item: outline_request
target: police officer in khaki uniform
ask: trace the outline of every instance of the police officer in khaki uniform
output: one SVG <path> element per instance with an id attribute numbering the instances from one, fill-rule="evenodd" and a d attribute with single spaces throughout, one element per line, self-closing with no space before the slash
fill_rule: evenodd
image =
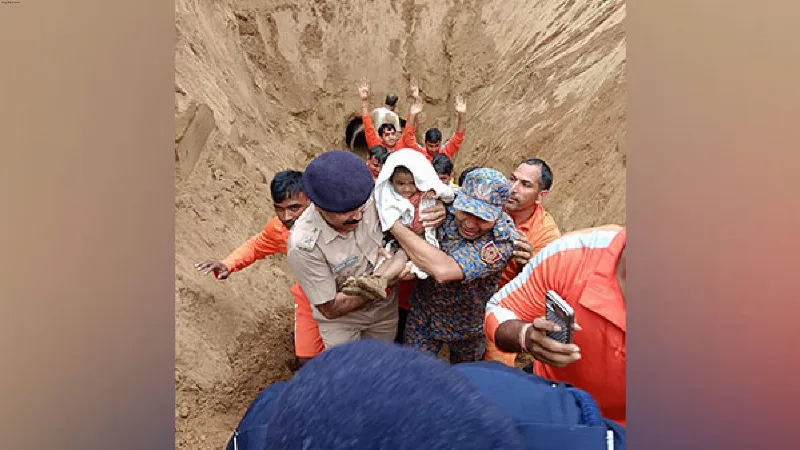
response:
<path id="1" fill-rule="evenodd" d="M 398 306 L 394 290 L 383 300 L 370 301 L 360 296 L 346 295 L 340 291 L 346 278 L 372 274 L 384 243 L 377 211 L 372 196 L 374 182 L 370 171 L 360 158 L 348 151 L 334 150 L 322 154 L 309 163 L 303 175 L 304 189 L 312 204 L 295 222 L 288 243 L 288 261 L 298 282 L 309 299 L 326 349 L 364 338 L 371 338 L 389 342 L 394 340 L 397 328 Z M 438 203 L 428 223 L 439 224 L 444 220 L 444 206 Z"/>

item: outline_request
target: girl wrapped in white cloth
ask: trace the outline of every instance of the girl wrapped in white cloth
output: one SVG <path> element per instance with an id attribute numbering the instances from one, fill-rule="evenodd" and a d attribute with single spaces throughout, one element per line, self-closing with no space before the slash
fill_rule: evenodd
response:
<path id="1" fill-rule="evenodd" d="M 413 149 L 401 149 L 389 154 L 376 181 L 374 196 L 383 232 L 387 232 L 398 220 L 405 226 L 424 238 L 428 242 L 438 248 L 439 244 L 434 229 L 422 226 L 419 211 L 434 205 L 437 198 L 446 203 L 451 203 L 456 195 L 453 187 L 443 183 L 425 155 Z M 428 275 L 412 264 L 411 270 L 418 278 L 425 279 Z"/>

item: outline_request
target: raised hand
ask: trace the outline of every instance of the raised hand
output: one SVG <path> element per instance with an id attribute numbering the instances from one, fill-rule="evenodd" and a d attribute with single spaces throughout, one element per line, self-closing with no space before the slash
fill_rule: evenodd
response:
<path id="1" fill-rule="evenodd" d="M 422 100 L 418 97 L 416 97 L 414 102 L 411 106 L 409 110 L 410 114 L 414 116 L 418 115 L 423 109 L 423 104 Z"/>
<path id="2" fill-rule="evenodd" d="M 467 110 L 467 107 L 466 102 L 463 96 L 461 95 L 457 95 L 455 99 L 455 109 L 458 114 L 465 114 Z"/>
<path id="3" fill-rule="evenodd" d="M 411 95 L 414 99 L 418 99 L 419 97 L 419 88 L 418 83 L 416 79 L 412 78 L 410 81 L 410 85 Z"/>
<path id="4" fill-rule="evenodd" d="M 359 95 L 362 101 L 370 99 L 370 86 L 369 82 L 367 78 L 362 78 L 358 86 Z"/>

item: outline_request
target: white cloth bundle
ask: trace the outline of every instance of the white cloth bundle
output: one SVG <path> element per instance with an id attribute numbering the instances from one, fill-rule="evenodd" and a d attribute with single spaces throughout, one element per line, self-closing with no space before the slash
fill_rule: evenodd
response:
<path id="1" fill-rule="evenodd" d="M 392 174 L 399 165 L 406 168 L 413 174 L 416 187 L 420 192 L 434 191 L 437 197 L 448 203 L 454 201 L 455 193 L 453 187 L 442 183 L 432 165 L 423 154 L 415 150 L 404 148 L 391 153 L 384 164 L 376 182 L 374 195 L 382 229 L 385 233 L 399 219 L 403 225 L 410 225 L 416 212 L 412 203 L 395 192 L 390 180 Z M 434 229 L 425 227 L 425 240 L 439 248 Z M 414 265 L 411 270 L 418 278 L 425 279 L 428 275 Z M 422 211 L 431 205 L 426 205 L 425 200 L 421 200 L 419 206 Z"/>

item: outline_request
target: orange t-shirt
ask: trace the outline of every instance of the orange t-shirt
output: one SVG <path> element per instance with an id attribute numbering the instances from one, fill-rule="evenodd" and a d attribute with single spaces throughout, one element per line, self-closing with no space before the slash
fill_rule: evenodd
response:
<path id="1" fill-rule="evenodd" d="M 289 235 L 289 231 L 276 216 L 269 221 L 267 223 L 262 231 L 249 239 L 222 261 L 230 272 L 236 272 L 252 264 L 256 261 L 278 253 L 286 254 Z"/>
<path id="2" fill-rule="evenodd" d="M 380 145 L 387 148 L 390 153 L 400 149 L 406 148 L 413 149 L 425 155 L 428 160 L 432 163 L 433 158 L 424 147 L 419 145 L 416 141 L 416 128 L 409 113 L 406 121 L 406 125 L 403 129 L 400 139 L 393 148 L 386 147 L 378 134 L 371 119 L 370 115 L 362 115 L 363 130 L 368 149 Z M 439 151 L 452 159 L 462 144 L 465 137 L 465 133 L 457 131 Z M 401 130 L 396 131 L 401 132 Z"/>
<path id="3" fill-rule="evenodd" d="M 541 204 L 538 204 L 534 212 L 528 220 L 520 224 L 515 224 L 516 228 L 524 234 L 533 247 L 532 254 L 532 258 L 546 246 L 560 237 L 560 231 L 555 221 L 551 215 L 547 213 Z M 514 278 L 518 273 L 518 263 L 512 258 L 508 264 L 501 277 L 499 287 L 503 286 Z"/>
<path id="4" fill-rule="evenodd" d="M 556 292 L 575 310 L 575 320 L 582 326 L 582 331 L 576 332 L 574 341 L 581 349 L 582 359 L 564 368 L 556 368 L 535 361 L 535 374 L 550 379 L 567 382 L 590 393 L 598 403 L 604 416 L 623 425 L 626 421 L 626 304 L 616 279 L 616 264 L 626 242 L 626 230 L 621 227 L 604 227 L 567 234 L 546 247 L 523 269 L 522 273 L 491 298 L 487 305 L 485 331 L 489 340 L 494 341 L 496 331 L 503 322 L 514 319 L 530 322 L 535 318 L 545 316 L 545 294 L 549 289 Z"/>
<path id="5" fill-rule="evenodd" d="M 385 145 L 378 134 L 376 129 L 373 124 L 370 115 L 362 115 L 363 131 L 365 139 L 367 143 L 367 149 L 371 148 L 375 146 L 385 146 L 389 152 L 393 152 L 401 148 L 403 148 L 401 144 L 402 140 L 402 135 L 400 141 L 396 142 L 395 147 L 391 148 Z M 401 130 L 395 130 L 400 134 Z"/>
<path id="6" fill-rule="evenodd" d="M 428 153 L 424 146 L 419 145 L 416 141 L 416 127 L 409 115 L 402 133 L 401 141 L 397 148 L 410 148 L 418 151 L 425 155 L 429 161 L 433 162 L 433 156 Z M 440 148 L 439 152 L 453 159 L 463 143 L 465 137 L 465 133 L 461 131 L 456 131 L 443 147 Z"/>

